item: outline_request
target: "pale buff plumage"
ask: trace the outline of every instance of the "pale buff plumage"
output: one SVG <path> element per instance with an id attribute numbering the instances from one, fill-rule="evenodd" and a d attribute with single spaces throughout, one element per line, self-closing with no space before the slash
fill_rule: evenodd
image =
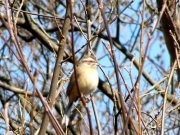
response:
<path id="1" fill-rule="evenodd" d="M 98 80 L 97 63 L 96 58 L 93 56 L 85 56 L 76 66 L 76 73 L 77 81 L 79 89 L 82 93 L 84 95 L 90 94 L 97 86 L 98 84 Z M 67 107 L 65 111 L 65 114 L 62 121 L 62 124 L 67 126 L 69 122 L 69 116 L 71 111 L 71 107 L 74 101 L 75 101 L 79 98 L 79 94 L 76 85 L 75 74 L 73 73 L 70 79 L 70 81 L 67 88 L 67 92 L 66 93 L 69 99 L 69 102 Z"/>

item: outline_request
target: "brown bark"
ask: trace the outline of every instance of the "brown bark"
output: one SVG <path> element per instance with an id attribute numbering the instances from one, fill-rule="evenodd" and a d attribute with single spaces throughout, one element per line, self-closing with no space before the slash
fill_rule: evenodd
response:
<path id="1" fill-rule="evenodd" d="M 180 54 L 179 46 L 180 42 L 180 26 L 178 10 L 178 0 L 167 0 L 165 4 L 165 0 L 157 0 L 159 14 L 161 12 L 163 12 L 161 19 L 161 21 L 162 31 L 163 31 L 166 44 L 167 48 L 169 52 L 170 56 L 171 66 L 176 61 L 174 60 L 178 60 L 178 57 Z M 178 79 L 178 84 L 180 81 L 180 70 L 178 67 L 177 69 Z M 163 7 L 165 6 L 165 8 Z M 164 8 L 164 11 L 163 9 Z"/>

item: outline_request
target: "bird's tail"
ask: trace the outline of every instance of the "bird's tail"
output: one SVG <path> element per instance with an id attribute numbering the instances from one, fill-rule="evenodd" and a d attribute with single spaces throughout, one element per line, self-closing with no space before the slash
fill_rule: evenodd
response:
<path id="1" fill-rule="evenodd" d="M 71 108 L 73 103 L 71 102 L 69 102 L 65 110 L 65 113 L 62 119 L 61 124 L 67 126 L 68 126 L 69 122 L 69 117 L 71 112 Z"/>

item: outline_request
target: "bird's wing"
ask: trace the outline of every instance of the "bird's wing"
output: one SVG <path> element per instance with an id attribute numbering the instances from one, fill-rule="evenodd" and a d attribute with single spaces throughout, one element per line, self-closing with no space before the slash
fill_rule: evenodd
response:
<path id="1" fill-rule="evenodd" d="M 75 75 L 73 71 L 73 74 L 71 76 L 70 81 L 67 88 L 66 94 L 68 97 L 72 89 L 76 84 Z M 77 64 L 76 66 L 76 73 L 77 79 L 79 77 L 78 66 Z"/>
<path id="2" fill-rule="evenodd" d="M 75 79 L 74 75 L 75 77 L 74 72 L 71 76 L 70 81 L 67 88 L 66 95 L 69 96 L 71 90 L 74 86 L 76 82 L 75 83 Z"/>

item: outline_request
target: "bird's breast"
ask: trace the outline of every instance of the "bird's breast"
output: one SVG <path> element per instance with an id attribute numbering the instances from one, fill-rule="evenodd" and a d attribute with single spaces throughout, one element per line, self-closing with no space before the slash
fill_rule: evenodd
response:
<path id="1" fill-rule="evenodd" d="M 83 73 L 82 71 L 82 75 L 80 75 L 78 79 L 79 87 L 82 93 L 85 95 L 89 94 L 97 87 L 99 78 L 98 77 L 97 69 L 93 68 L 94 69 L 88 69 L 86 66 L 86 71 L 85 69 Z"/>

